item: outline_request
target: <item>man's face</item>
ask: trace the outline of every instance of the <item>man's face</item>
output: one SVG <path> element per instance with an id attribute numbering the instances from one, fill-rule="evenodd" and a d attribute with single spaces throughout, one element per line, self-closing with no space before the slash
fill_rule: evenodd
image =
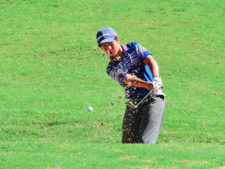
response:
<path id="1" fill-rule="evenodd" d="M 108 42 L 104 43 L 101 45 L 101 49 L 107 54 L 113 57 L 114 57 L 118 56 L 119 52 L 118 54 L 120 47 L 118 38 L 117 40 L 115 40 L 112 42 Z"/>

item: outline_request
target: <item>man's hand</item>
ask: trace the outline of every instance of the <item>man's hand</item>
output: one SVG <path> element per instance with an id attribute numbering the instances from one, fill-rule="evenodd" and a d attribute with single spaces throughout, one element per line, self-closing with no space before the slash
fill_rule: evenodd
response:
<path id="1" fill-rule="evenodd" d="M 162 81 L 160 77 L 156 76 L 153 78 L 153 82 L 157 82 L 155 83 L 160 87 L 162 87 Z"/>
<path id="2" fill-rule="evenodd" d="M 146 88 L 149 90 L 152 90 L 154 87 L 154 91 L 152 92 L 158 92 L 158 91 L 160 87 L 161 86 L 158 86 L 156 82 L 147 82 Z"/>

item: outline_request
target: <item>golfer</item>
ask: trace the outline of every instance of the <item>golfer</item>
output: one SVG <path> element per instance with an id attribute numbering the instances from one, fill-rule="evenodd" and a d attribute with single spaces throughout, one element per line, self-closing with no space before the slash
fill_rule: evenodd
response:
<path id="1" fill-rule="evenodd" d="M 153 94 L 146 98 L 147 99 L 143 102 L 136 108 L 129 107 L 129 105 L 126 106 L 126 110 L 123 121 L 122 132 L 122 143 L 148 143 L 155 144 L 159 135 L 163 120 L 164 115 L 165 99 L 165 95 L 162 91 L 162 82 L 159 76 L 159 68 L 151 53 L 146 49 L 136 42 L 131 42 L 126 45 L 120 45 L 119 38 L 116 32 L 112 28 L 108 27 L 104 27 L 98 31 L 96 37 L 98 45 L 105 53 L 109 55 L 110 61 L 107 67 L 106 71 L 109 76 L 116 81 L 123 87 L 125 88 L 125 97 L 134 104 L 137 104 L 149 91 L 153 89 Z"/>

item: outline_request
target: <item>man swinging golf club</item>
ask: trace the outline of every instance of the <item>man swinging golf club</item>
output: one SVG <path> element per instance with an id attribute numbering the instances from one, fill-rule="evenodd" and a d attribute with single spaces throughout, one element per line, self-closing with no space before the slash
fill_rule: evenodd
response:
<path id="1" fill-rule="evenodd" d="M 96 36 L 98 45 L 104 52 L 110 56 L 110 61 L 107 67 L 107 74 L 125 88 L 125 96 L 129 101 L 126 106 L 126 110 L 123 121 L 122 132 L 122 143 L 148 143 L 155 144 L 158 138 L 162 124 L 164 115 L 165 100 L 164 99 L 165 95 L 162 91 L 162 82 L 159 76 L 159 68 L 151 53 L 146 49 L 136 42 L 131 42 L 126 45 L 120 45 L 119 38 L 117 34 L 112 28 L 108 27 L 104 27 L 98 31 Z"/>

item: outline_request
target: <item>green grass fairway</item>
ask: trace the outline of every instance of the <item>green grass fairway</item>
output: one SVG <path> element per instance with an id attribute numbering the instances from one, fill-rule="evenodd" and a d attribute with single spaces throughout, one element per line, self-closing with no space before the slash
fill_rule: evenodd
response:
<path id="1" fill-rule="evenodd" d="M 110 145 L 104 144 L 82 144 L 60 143 L 50 142 L 52 143 L 32 143 L 25 142 L 21 143 L 2 144 L 2 148 L 5 153 L 1 153 L 2 158 L 1 161 L 1 168 L 46 168 L 50 169 L 67 168 L 85 168 L 89 169 L 96 168 L 100 169 L 111 168 L 109 169 L 134 168 L 142 169 L 151 168 L 218 168 L 224 165 L 224 150 L 221 146 L 214 144 L 213 146 L 205 144 L 176 144 L 142 145 L 133 145 L 111 144 Z"/>
<path id="2" fill-rule="evenodd" d="M 47 0 L 0 0 L 0 168 L 5 169 L 37 169 L 69 169 L 73 168 L 102 169 L 109 168 L 116 169 L 125 168 L 139 169 L 158 168 L 225 168 L 225 42 L 225 0 L 123 0 L 119 1 L 113 0 Z M 159 65 L 166 95 L 166 105 L 165 118 L 157 145 L 121 145 L 121 128 L 125 104 L 124 93 L 123 89 L 107 75 L 105 70 L 109 60 L 97 46 L 95 37 L 98 30 L 106 26 L 111 26 L 117 31 L 122 45 L 132 41 L 137 41 L 151 52 Z M 92 106 L 95 110 L 91 112 L 86 111 L 88 106 Z"/>

